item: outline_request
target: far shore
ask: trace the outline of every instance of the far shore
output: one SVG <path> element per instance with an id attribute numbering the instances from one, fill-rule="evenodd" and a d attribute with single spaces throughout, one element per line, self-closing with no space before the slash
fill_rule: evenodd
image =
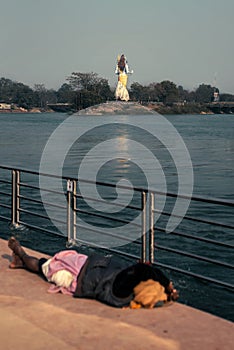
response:
<path id="1" fill-rule="evenodd" d="M 233 114 L 233 107 L 231 106 L 230 110 L 225 111 L 220 108 L 214 111 L 212 104 L 186 103 L 173 103 L 169 104 L 144 102 L 133 102 L 136 104 L 140 105 L 145 108 L 152 112 L 159 113 L 163 115 L 196 115 L 200 114 L 202 115 L 225 114 Z M 77 110 L 74 108 L 67 109 L 67 103 L 66 105 L 66 109 L 62 107 L 62 103 L 59 104 L 53 104 L 54 107 L 46 108 L 42 108 L 34 107 L 30 109 L 26 109 L 22 107 L 15 106 L 14 108 L 0 108 L 0 114 L 3 113 L 11 114 L 14 113 L 55 113 L 55 112 L 67 114 L 71 114 L 75 113 L 80 114 L 80 112 L 84 110 Z M 106 103 L 114 103 L 114 101 L 110 101 Z M 91 106 L 88 108 L 92 108 L 95 106 Z M 129 103 L 127 102 L 123 102 L 124 104 Z M 219 107 L 218 103 L 216 106 Z M 133 101 L 129 101 L 130 103 Z M 102 104 L 105 105 L 105 103 Z"/>

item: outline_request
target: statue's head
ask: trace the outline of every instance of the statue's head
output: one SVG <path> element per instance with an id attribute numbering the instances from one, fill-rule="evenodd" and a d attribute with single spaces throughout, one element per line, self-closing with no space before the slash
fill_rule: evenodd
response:
<path id="1" fill-rule="evenodd" d="M 126 59 L 124 54 L 122 54 L 118 62 L 118 67 L 122 72 L 124 70 L 126 62 Z"/>

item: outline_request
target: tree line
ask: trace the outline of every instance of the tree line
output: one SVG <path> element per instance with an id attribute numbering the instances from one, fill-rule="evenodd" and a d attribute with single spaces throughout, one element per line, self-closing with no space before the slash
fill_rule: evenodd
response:
<path id="1" fill-rule="evenodd" d="M 98 74 L 93 72 L 89 73 L 73 72 L 61 86 L 58 90 L 51 89 L 47 89 L 44 84 L 35 84 L 32 88 L 20 82 L 13 81 L 4 77 L 0 78 L 0 103 L 5 103 L 22 107 L 28 110 L 36 107 L 46 111 L 49 104 L 64 103 L 68 103 L 72 110 L 77 110 L 108 101 L 114 100 L 114 89 L 110 87 L 108 80 L 98 76 Z M 180 86 L 170 81 L 166 80 L 161 82 L 154 82 L 147 85 L 142 85 L 137 82 L 132 83 L 129 89 L 130 97 L 132 101 L 137 101 L 143 103 L 160 103 L 166 106 L 172 104 L 181 103 L 200 104 L 212 102 L 214 97 L 214 91 L 219 92 L 217 88 L 203 83 L 199 85 L 199 87 L 193 91 L 189 91 Z M 225 93 L 219 95 L 220 101 L 234 101 L 234 95 Z"/>

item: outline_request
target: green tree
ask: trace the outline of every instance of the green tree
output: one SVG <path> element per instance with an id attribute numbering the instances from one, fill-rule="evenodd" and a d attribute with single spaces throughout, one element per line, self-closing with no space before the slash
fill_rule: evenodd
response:
<path id="1" fill-rule="evenodd" d="M 179 94 L 177 86 L 173 82 L 166 80 L 167 81 L 162 81 L 158 86 L 159 100 L 165 104 L 170 104 L 174 102 L 177 102 L 179 98 Z"/>
<path id="2" fill-rule="evenodd" d="M 46 89 L 44 84 L 35 84 L 34 86 L 34 90 L 35 94 L 37 97 L 37 107 L 42 108 L 46 108 Z"/>
<path id="3" fill-rule="evenodd" d="M 94 72 L 88 73 L 83 73 L 73 72 L 67 79 L 71 88 L 75 91 L 84 90 L 82 89 L 88 90 L 91 85 L 96 81 L 97 74 L 93 73 Z"/>
<path id="4" fill-rule="evenodd" d="M 195 102 L 200 103 L 208 103 L 213 101 L 213 98 L 214 92 L 216 88 L 215 88 L 210 85 L 204 84 L 204 83 L 200 85 L 199 86 L 195 91 Z"/>
<path id="5" fill-rule="evenodd" d="M 153 82 L 155 83 L 150 83 L 148 87 L 149 89 L 150 100 L 154 102 L 159 102 L 160 100 L 160 85 L 161 84 Z"/>
<path id="6" fill-rule="evenodd" d="M 60 103 L 73 103 L 76 95 L 75 91 L 72 88 L 70 84 L 65 83 L 58 89 L 57 94 L 57 101 Z"/>
<path id="7" fill-rule="evenodd" d="M 21 107 L 27 108 L 27 109 L 32 107 L 35 103 L 36 99 L 36 97 L 33 90 L 28 86 L 22 83 L 12 81 L 12 80 L 3 77 L 3 78 L 0 79 L 0 102 L 3 102 L 11 104 L 15 104 Z"/>
<path id="8" fill-rule="evenodd" d="M 113 94 L 111 91 L 109 84 L 107 80 L 99 77 L 98 74 L 91 72 L 92 73 L 87 73 L 73 72 L 70 77 L 67 78 L 70 87 L 72 91 L 76 92 L 73 103 L 74 103 L 77 109 L 86 108 L 92 105 L 104 102 L 109 99 L 113 99 Z"/>
<path id="9" fill-rule="evenodd" d="M 187 90 L 184 89 L 183 86 L 179 85 L 178 88 L 178 98 L 180 102 L 189 102 L 193 101 L 194 97 L 192 93 Z"/>
<path id="10" fill-rule="evenodd" d="M 130 97 L 135 101 L 145 102 L 150 100 L 150 91 L 149 87 L 145 86 L 142 85 L 136 82 L 133 82 L 130 88 Z"/>

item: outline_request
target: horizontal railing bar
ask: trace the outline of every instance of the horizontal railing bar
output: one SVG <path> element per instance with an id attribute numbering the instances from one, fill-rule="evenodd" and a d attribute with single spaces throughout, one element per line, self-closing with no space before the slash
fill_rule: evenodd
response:
<path id="1" fill-rule="evenodd" d="M 192 258 L 202 261 L 203 261 L 215 264 L 223 267 L 234 268 L 234 265 L 217 260 L 205 257 L 192 253 L 187 253 L 183 251 L 168 247 L 163 246 L 156 244 L 154 247 L 157 249 L 168 251 L 174 253 Z"/>
<path id="2" fill-rule="evenodd" d="M 0 180 L 0 183 L 11 184 L 11 181 L 7 180 Z"/>
<path id="3" fill-rule="evenodd" d="M 174 235 L 183 237 L 192 239 L 198 241 L 200 241 L 208 243 L 213 244 L 224 247 L 229 248 L 234 248 L 234 245 L 222 242 L 215 240 L 210 239 L 198 236 L 196 236 L 189 234 L 184 233 L 176 231 L 172 231 L 174 232 L 170 232 L 170 235 Z M 157 226 L 153 228 L 155 229 L 153 230 L 158 231 L 165 233 L 166 233 L 166 230 L 158 227 Z"/>
<path id="4" fill-rule="evenodd" d="M 133 258 L 138 260 L 138 263 L 141 259 L 139 258 L 141 257 L 134 254 L 129 253 L 120 251 L 112 248 L 108 248 L 108 251 L 110 251 L 118 254 L 123 256 Z"/>
<path id="5" fill-rule="evenodd" d="M 4 203 L 0 204 L 0 207 L 11 209 L 11 206 L 6 204 L 2 204 Z"/>
<path id="6" fill-rule="evenodd" d="M 43 218 L 48 220 L 52 220 L 63 224 L 65 224 L 67 223 L 63 221 L 58 219 L 52 218 L 47 218 L 49 217 L 42 214 L 40 214 L 33 212 L 30 211 L 22 208 L 19 208 L 19 211 L 25 213 L 29 214 L 30 215 Z"/>
<path id="7" fill-rule="evenodd" d="M 86 230 L 89 231 L 100 234 L 106 236 L 111 236 L 111 237 L 120 239 L 129 243 L 130 243 L 133 241 L 129 239 L 125 237 L 124 237 L 111 233 L 106 233 L 97 229 L 88 228 L 88 227 L 78 224 L 74 225 L 78 228 L 81 228 Z"/>
<path id="8" fill-rule="evenodd" d="M 9 221 L 10 219 L 10 217 L 5 217 L 7 216 L 0 215 L 0 218 L 4 220 Z"/>
<path id="9" fill-rule="evenodd" d="M 76 238 L 75 241 L 75 242 L 79 242 L 77 243 L 78 247 L 80 244 L 91 245 L 101 249 L 107 251 L 108 253 L 111 252 L 116 253 L 123 256 L 136 259 L 139 261 L 140 261 L 140 257 L 136 255 L 129 253 L 121 251 L 111 248 L 103 247 L 105 246 L 101 247 L 100 246 L 94 243 L 91 243 L 91 244 L 87 241 L 85 240 L 81 240 Z"/>
<path id="10" fill-rule="evenodd" d="M 52 202 L 43 201 L 43 204 L 44 206 L 47 205 L 51 207 L 54 207 L 60 209 L 66 210 L 67 208 L 68 207 L 57 204 L 51 203 Z"/>
<path id="11" fill-rule="evenodd" d="M 87 183 L 99 185 L 111 187 L 117 187 L 123 189 L 133 190 L 143 192 L 141 191 L 145 191 L 146 193 L 150 192 L 156 194 L 165 196 L 166 195 L 169 197 L 175 198 L 179 198 L 197 201 L 201 201 L 214 204 L 219 204 L 231 206 L 234 206 L 234 202 L 222 199 L 220 199 L 198 196 L 189 196 L 184 194 L 180 194 L 171 192 L 164 192 L 150 189 L 146 189 L 137 187 L 133 187 L 121 185 L 116 186 L 116 184 L 110 184 L 108 183 L 91 181 L 91 180 L 78 179 L 78 182 L 82 182 Z"/>
<path id="12" fill-rule="evenodd" d="M 33 189 L 40 190 L 40 187 L 32 185 L 30 185 L 24 182 L 19 182 L 19 184 L 20 186 Z"/>
<path id="13" fill-rule="evenodd" d="M 20 185 L 23 187 L 35 189 L 39 191 L 45 191 L 54 193 L 59 194 L 63 194 L 65 193 L 60 191 L 54 190 L 53 190 L 41 187 L 31 185 L 27 185 L 29 184 L 23 182 L 19 182 L 19 186 Z"/>
<path id="14" fill-rule="evenodd" d="M 99 243 L 95 244 L 94 242 L 90 242 L 85 240 L 77 239 L 76 237 L 75 242 L 78 242 L 74 244 L 78 246 L 81 244 L 82 244 L 86 245 L 90 247 L 94 247 L 102 249 L 105 249 L 104 245 L 103 247 L 98 244 Z"/>
<path id="15" fill-rule="evenodd" d="M 200 201 L 205 201 L 209 203 L 217 204 L 221 204 L 225 205 L 226 204 L 232 206 L 234 206 L 234 202 L 221 199 L 209 198 L 205 198 L 201 196 L 191 196 L 170 192 L 165 192 L 154 190 L 141 188 L 137 187 L 133 187 L 121 185 L 116 186 L 116 184 L 112 184 L 108 183 L 91 181 L 91 180 L 78 179 L 78 182 L 100 185 L 105 186 L 124 189 L 139 191 L 145 191 L 146 193 L 150 192 L 156 194 L 165 196 L 166 195 L 169 197 L 175 198 L 179 198 L 191 200 Z"/>
<path id="16" fill-rule="evenodd" d="M 12 194 L 4 192 L 0 191 L 0 195 L 8 196 L 12 196 L 10 195 Z"/>
<path id="17" fill-rule="evenodd" d="M 46 173 L 41 173 L 27 169 L 23 168 L 15 168 L 7 166 L 1 165 L 0 164 L 0 168 L 4 169 L 13 170 L 17 170 L 22 172 L 26 172 L 31 174 L 50 177 L 55 178 L 66 180 L 72 180 L 85 183 L 100 185 L 112 187 L 119 187 L 117 188 L 139 191 L 139 192 L 143 191 L 147 193 L 149 192 L 160 195 L 166 195 L 169 197 L 175 198 L 179 198 L 203 202 L 214 204 L 226 205 L 229 206 L 234 206 L 234 202 L 229 200 L 213 198 L 200 196 L 196 195 L 197 196 L 192 196 L 170 192 L 165 192 L 154 190 L 141 188 L 137 187 L 133 187 L 121 185 L 116 186 L 116 184 L 114 184 L 103 182 L 98 181 L 98 182 L 90 180 L 84 179 L 79 179 L 72 177 L 64 176 L 60 176 L 52 174 Z"/>
<path id="18" fill-rule="evenodd" d="M 99 185 L 106 187 L 106 186 L 108 187 L 124 189 L 132 191 L 142 192 L 142 190 L 148 192 L 148 189 L 145 189 L 147 190 L 138 187 L 121 185 L 117 185 L 112 183 L 108 183 L 99 181 L 87 180 L 83 179 L 79 179 L 71 178 L 71 180 L 75 180 L 79 182 L 90 184 Z"/>
<path id="19" fill-rule="evenodd" d="M 19 208 L 19 211 L 23 213 L 24 213 L 37 217 L 43 218 L 49 220 L 48 216 L 41 214 L 36 213 L 32 211 L 26 210 L 28 209 Z"/>
<path id="20" fill-rule="evenodd" d="M 165 196 L 166 195 L 169 197 L 176 198 L 187 199 L 190 201 L 195 201 L 208 203 L 213 204 L 217 204 L 230 206 L 234 206 L 234 201 L 227 200 L 225 199 L 214 198 L 206 197 L 195 195 L 189 196 L 185 194 L 181 194 L 170 192 L 165 192 L 154 190 L 150 190 L 150 192 L 156 194 Z"/>
<path id="21" fill-rule="evenodd" d="M 155 213 L 163 214 L 162 215 L 175 217 L 188 220 L 202 223 L 209 224 L 217 226 L 219 226 L 227 228 L 234 229 L 234 226 L 232 225 L 223 223 L 210 220 L 206 220 L 197 218 L 196 217 L 188 216 L 187 215 L 183 216 L 172 214 L 168 212 L 156 210 L 152 211 Z"/>
<path id="22" fill-rule="evenodd" d="M 91 198 L 93 197 L 84 196 L 77 194 L 73 196 L 76 198 L 79 198 L 92 201 L 95 202 L 101 203 L 106 205 L 122 207 L 123 208 L 131 209 L 135 210 L 139 210 L 139 211 L 143 209 L 138 207 L 128 205 L 126 206 L 120 203 L 113 203 L 108 201 L 97 199 Z"/>
<path id="23" fill-rule="evenodd" d="M 129 243 L 134 243 L 134 244 L 139 246 L 140 245 L 142 244 L 139 241 L 135 240 L 136 241 L 128 240 L 130 239 L 124 237 L 120 237 L 117 235 L 112 234 L 108 233 L 108 234 L 103 233 L 103 231 L 100 231 L 96 229 L 88 228 L 82 225 L 78 224 L 74 225 L 78 228 L 81 228 L 86 230 L 89 231 L 96 233 L 101 233 L 99 234 L 107 235 L 111 236 L 115 238 L 120 238 L 120 239 Z"/>
<path id="24" fill-rule="evenodd" d="M 34 229 L 37 230 L 44 232 L 45 232 L 56 235 L 62 237 L 66 238 L 67 237 L 58 232 L 46 229 L 47 228 L 37 226 L 35 225 L 29 224 L 21 220 L 19 220 L 19 223 L 27 227 L 28 228 Z"/>
<path id="25" fill-rule="evenodd" d="M 66 180 L 72 180 L 76 181 L 81 182 L 92 184 L 102 185 L 103 186 L 116 187 L 116 184 L 111 184 L 103 182 L 97 182 L 90 180 L 78 179 L 73 177 L 65 176 L 59 176 L 54 174 L 39 172 L 24 168 L 15 168 L 3 165 L 0 165 L 0 168 L 9 170 L 13 170 L 20 171 L 24 173 L 49 177 Z M 141 191 L 141 189 L 140 188 L 127 186 L 118 185 L 117 187 L 119 188 L 123 188 L 128 189 L 132 191 L 133 189 L 137 191 Z"/>
<path id="26" fill-rule="evenodd" d="M 50 202 L 38 200 L 26 197 L 27 196 L 19 195 L 18 198 L 20 198 L 26 201 L 34 202 L 40 204 L 44 206 L 45 204 L 49 206 L 61 209 L 68 209 L 66 208 L 68 207 L 57 204 L 55 204 Z"/>
<path id="27" fill-rule="evenodd" d="M 78 243 L 74 243 L 78 246 L 82 244 L 83 245 L 87 245 L 101 249 L 108 252 L 108 253 L 112 252 L 113 253 L 118 253 L 116 254 L 121 255 L 129 258 L 138 259 L 136 260 L 140 261 L 140 257 L 136 255 L 129 253 L 121 251 L 115 250 L 117 249 L 110 248 L 104 247 L 106 246 L 101 246 L 97 244 L 88 242 L 89 241 L 78 239 L 76 237 L 75 242 L 77 242 Z"/>
<path id="28" fill-rule="evenodd" d="M 75 212 L 78 212 L 83 214 L 87 214 L 89 216 L 93 216 L 106 219 L 116 222 L 118 222 L 131 225 L 137 227 L 141 227 L 141 225 L 136 223 L 129 222 L 125 220 L 121 219 L 116 219 L 112 217 L 109 217 L 104 215 L 93 213 L 91 214 L 86 211 L 79 209 L 74 209 Z"/>
<path id="29" fill-rule="evenodd" d="M 210 277 L 207 277 L 203 275 L 194 273 L 190 271 L 185 270 L 169 265 L 162 263 L 158 262 L 153 264 L 154 265 L 159 266 L 179 273 L 200 279 L 204 280 L 208 282 L 212 282 L 213 283 L 227 288 L 234 289 L 234 285 L 230 284 L 229 283 L 214 279 Z"/>
<path id="30" fill-rule="evenodd" d="M 0 165 L 0 168 L 8 170 L 12 170 L 19 171 L 25 173 L 36 175 L 45 176 L 56 178 L 60 178 L 62 177 L 57 175 L 46 173 L 39 173 L 38 171 L 34 171 L 29 169 L 23 168 L 14 167 L 2 165 Z M 64 177 L 64 176 L 61 178 L 68 179 L 70 178 L 68 177 Z"/>
<path id="31" fill-rule="evenodd" d="M 23 195 L 20 195 L 17 197 L 26 201 L 34 202 L 39 204 L 43 204 L 41 200 L 39 200 L 32 198 L 27 197 Z"/>
<path id="32" fill-rule="evenodd" d="M 63 195 L 66 193 L 63 192 L 54 190 L 48 189 L 41 187 L 40 190 L 40 192 L 43 191 L 45 192 L 59 194 Z"/>

